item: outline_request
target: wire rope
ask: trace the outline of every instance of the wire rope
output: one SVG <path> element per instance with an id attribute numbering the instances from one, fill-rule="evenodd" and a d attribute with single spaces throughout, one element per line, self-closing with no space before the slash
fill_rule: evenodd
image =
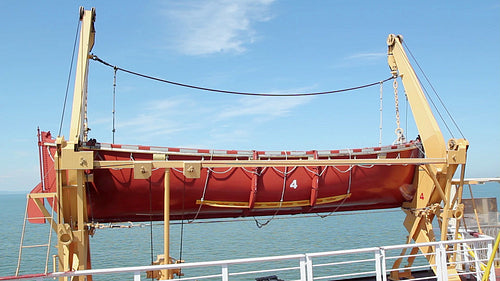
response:
<path id="1" fill-rule="evenodd" d="M 280 203 L 274 214 L 273 214 L 271 218 L 267 219 L 267 221 L 263 223 L 257 220 L 254 215 L 254 220 L 258 228 L 261 228 L 269 224 L 276 216 L 281 209 L 283 204 L 284 199 L 284 195 L 286 188 L 287 174 L 293 172 L 294 168 L 292 171 L 288 172 L 287 169 L 289 167 L 285 167 L 285 171 L 283 174 L 283 181 L 282 192 L 280 200 Z"/>
<path id="2" fill-rule="evenodd" d="M 283 174 L 283 181 L 282 192 L 279 206 L 273 215 L 267 221 L 263 223 L 258 221 L 254 215 L 254 220 L 258 228 L 261 228 L 269 224 L 276 216 L 281 209 L 283 204 L 284 199 L 284 195 L 286 188 L 286 183 L 288 174 L 293 172 L 294 171 L 296 167 L 295 167 L 290 171 L 288 173 L 288 168 L 289 167 L 285 166 L 285 170 Z M 289 158 L 285 150 L 285 158 L 286 160 Z M 275 170 L 281 173 L 278 168 L 273 167 Z"/>
<path id="3" fill-rule="evenodd" d="M 92 55 L 92 59 L 114 69 L 116 69 L 130 74 L 157 81 L 183 87 L 206 91 L 214 92 L 218 93 L 238 95 L 255 96 L 278 97 L 289 97 L 310 96 L 331 94 L 355 90 L 373 86 L 389 81 L 395 78 L 392 76 L 384 80 L 380 81 L 359 86 L 329 91 L 320 92 L 302 93 L 293 93 L 295 94 L 287 93 L 280 94 L 266 93 L 260 93 L 244 92 L 224 90 L 204 87 L 197 86 L 168 80 L 144 74 L 133 71 L 116 66 L 113 65 L 101 59 L 95 55 Z"/>
<path id="4" fill-rule="evenodd" d="M 202 207 L 204 204 L 205 197 L 208 185 L 209 180 L 211 173 L 211 169 L 207 169 L 207 176 L 206 178 L 204 187 L 198 210 L 193 219 L 187 221 L 189 222 L 186 223 L 190 224 L 193 222 L 197 219 Z"/>
<path id="5" fill-rule="evenodd" d="M 345 216 L 350 216 L 367 214 L 378 213 L 386 213 L 399 212 L 402 210 L 399 208 L 393 208 L 391 209 L 374 210 L 356 211 L 355 212 L 349 211 L 345 211 L 332 213 L 328 215 L 328 217 Z M 253 222 L 255 222 L 255 217 L 244 217 L 246 218 L 224 219 L 200 219 L 189 224 L 200 224 L 223 223 Z M 318 213 L 311 214 L 297 215 L 289 215 L 277 216 L 272 220 L 282 220 L 297 219 L 312 218 L 316 218 L 320 217 Z M 144 227 L 148 225 L 141 223 L 139 224 L 128 224 L 126 228 L 115 227 L 111 227 L 114 225 L 120 225 L 118 224 L 100 225 L 98 224 L 97 228 L 123 229 L 127 228 L 140 227 Z M 170 225 L 180 225 L 183 223 L 179 221 L 177 222 L 170 222 Z M 163 225 L 163 222 L 155 222 L 154 225 L 159 226 Z"/>
<path id="6" fill-rule="evenodd" d="M 343 205 L 349 197 L 350 196 L 345 196 L 339 205 L 334 210 L 327 214 L 322 215 L 320 214 L 315 214 L 318 216 L 323 219 L 324 218 L 328 217 L 337 212 Z M 349 169 L 348 188 L 347 187 L 346 195 L 349 195 L 351 191 L 352 177 L 352 168 L 355 166 L 351 165 Z M 335 167 L 334 165 L 333 167 Z"/>
<path id="7" fill-rule="evenodd" d="M 403 41 L 403 43 L 408 52 L 421 72 L 427 82 L 438 99 L 440 103 L 453 123 L 456 128 L 459 132 L 463 139 L 465 137 L 460 128 L 449 111 L 448 110 L 441 98 L 435 89 L 427 76 L 414 56 L 411 51 L 408 47 L 406 43 Z"/>
<path id="8" fill-rule="evenodd" d="M 76 46 L 77 45 L 80 26 L 80 20 L 78 20 L 78 21 L 73 48 L 71 60 L 67 82 L 65 96 L 63 104 L 63 108 L 62 110 L 60 124 L 58 134 L 59 137 L 61 135 L 64 118 L 66 107 L 68 95 L 69 88 L 72 75 L 72 70 L 74 61 Z"/>

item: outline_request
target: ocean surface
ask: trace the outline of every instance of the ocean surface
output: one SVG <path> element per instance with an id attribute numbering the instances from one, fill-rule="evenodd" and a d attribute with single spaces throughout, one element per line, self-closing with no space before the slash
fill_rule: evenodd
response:
<path id="1" fill-rule="evenodd" d="M 253 218 L 217 221 L 217 222 L 201 220 L 190 223 L 173 222 L 171 229 L 171 256 L 177 259 L 181 258 L 187 262 L 193 262 L 293 254 L 298 254 L 400 244 L 404 244 L 407 233 L 403 226 L 404 213 L 399 209 L 364 212 L 351 212 L 335 213 L 324 218 L 317 216 L 297 216 L 275 217 L 266 226 L 259 228 Z M 146 265 L 150 265 L 153 253 L 154 259 L 163 252 L 163 225 L 155 221 L 152 227 L 148 224 L 129 228 L 110 228 L 98 229 L 90 241 L 93 268 L 103 268 Z M 0 205 L 2 209 L 0 216 L 0 276 L 14 275 L 17 265 L 26 201 L 26 194 L 0 194 Z M 24 249 L 21 266 L 21 274 L 44 272 L 47 247 Z M 25 245 L 44 244 L 48 242 L 49 224 L 37 225 L 27 223 L 26 228 Z M 500 183 L 489 183 L 472 187 L 474 197 L 491 197 L 500 198 Z M 49 257 L 48 269 L 52 271 L 52 255 L 57 253 L 52 245 Z M 470 198 L 469 188 L 464 188 L 464 198 Z M 256 218 L 261 223 L 266 222 L 270 217 Z M 96 280 L 114 280 L 108 276 Z M 131 280 L 133 276 L 127 275 L 126 279 Z"/>

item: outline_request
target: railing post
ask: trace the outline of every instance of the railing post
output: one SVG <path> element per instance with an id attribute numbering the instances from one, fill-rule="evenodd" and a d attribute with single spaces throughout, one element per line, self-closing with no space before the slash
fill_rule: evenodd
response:
<path id="1" fill-rule="evenodd" d="M 229 277 L 228 264 L 223 264 L 222 267 L 222 281 L 229 281 Z"/>
<path id="2" fill-rule="evenodd" d="M 306 281 L 313 281 L 314 277 L 313 272 L 312 259 L 313 258 L 308 255 L 306 255 L 306 261 L 307 277 Z"/>
<path id="3" fill-rule="evenodd" d="M 386 261 L 385 258 L 385 249 L 381 248 L 379 248 L 379 249 L 375 254 L 376 277 L 376 281 L 387 281 Z"/>
<path id="4" fill-rule="evenodd" d="M 141 279 L 141 272 L 134 272 L 134 281 L 140 281 Z"/>
<path id="5" fill-rule="evenodd" d="M 483 275 L 483 273 L 481 269 L 481 262 L 477 251 L 476 250 L 477 246 L 478 248 L 478 244 L 474 242 L 472 248 L 469 247 L 471 249 L 470 252 L 472 252 L 471 257 L 473 260 L 474 261 L 476 278 L 479 280 L 481 280 Z M 466 248 L 468 247 L 467 245 L 465 242 L 464 244 Z"/>
<path id="6" fill-rule="evenodd" d="M 435 255 L 436 271 L 435 270 L 437 281 L 442 281 L 442 276 L 441 261 L 441 257 L 440 252 L 439 254 L 440 248 L 438 247 L 436 247 L 434 255 Z"/>
<path id="7" fill-rule="evenodd" d="M 435 252 L 436 272 L 436 276 L 438 281 L 448 281 L 448 273 L 446 261 L 446 250 L 443 244 L 444 243 L 439 243 L 439 244 L 436 248 Z"/>
<path id="8" fill-rule="evenodd" d="M 300 280 L 303 281 L 307 281 L 307 265 L 306 254 L 299 259 L 300 275 Z"/>

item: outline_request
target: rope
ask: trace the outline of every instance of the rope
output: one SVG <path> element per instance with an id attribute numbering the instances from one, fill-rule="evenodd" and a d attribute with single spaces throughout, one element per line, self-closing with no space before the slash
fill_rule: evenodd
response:
<path id="1" fill-rule="evenodd" d="M 351 171 L 351 169 L 355 166 L 351 165 L 349 168 L 344 171 L 343 171 L 338 168 L 336 167 L 338 166 L 330 166 L 339 172 L 342 173 L 346 173 Z"/>
<path id="2" fill-rule="evenodd" d="M 285 171 L 283 174 L 283 183 L 282 192 L 280 200 L 280 204 L 279 206 L 271 218 L 270 218 L 264 223 L 259 222 L 254 216 L 254 218 L 256 225 L 259 228 L 261 228 L 267 225 L 273 220 L 280 210 L 282 206 L 284 199 L 284 195 L 286 187 L 287 174 L 289 173 L 288 171 L 287 173 L 287 167 L 285 167 Z M 297 167 L 295 167 L 290 173 L 295 169 Z"/>
<path id="3" fill-rule="evenodd" d="M 235 167 L 230 167 L 226 170 L 221 172 L 215 171 L 215 170 L 211 168 L 207 168 L 209 171 L 215 174 L 224 174 L 229 172 Z"/>
<path id="4" fill-rule="evenodd" d="M 316 214 L 321 218 L 325 218 L 332 215 L 333 213 L 337 212 L 339 208 L 343 205 L 348 198 L 348 196 L 347 195 L 337 207 L 336 209 L 325 215 Z M 350 194 L 352 179 L 352 168 L 354 167 L 352 164 L 348 170 L 349 171 L 348 186 L 346 193 L 346 194 Z M 335 167 L 334 165 L 333 167 Z"/>
<path id="5" fill-rule="evenodd" d="M 244 167 L 241 167 L 244 171 L 249 173 L 254 174 L 258 176 L 261 176 L 268 167 L 265 167 L 259 172 L 249 170 Z"/>
<path id="6" fill-rule="evenodd" d="M 382 81 L 372 83 L 354 87 L 337 90 L 318 92 L 307 93 L 283 94 L 261 93 L 243 92 L 223 90 L 203 87 L 182 83 L 172 81 L 136 72 L 116 66 L 112 65 L 96 56 L 97 55 L 92 55 L 91 59 L 92 59 L 114 69 L 120 70 L 127 73 L 149 79 L 178 86 L 200 90 L 220 93 L 227 94 L 241 95 L 252 96 L 265 96 L 269 97 L 273 96 L 286 97 L 290 97 L 322 95 L 331 94 L 355 90 L 373 86 L 386 82 L 395 78 L 392 76 Z"/>
<path id="7" fill-rule="evenodd" d="M 317 172 L 310 169 L 309 168 L 308 166 L 304 166 L 305 170 L 306 170 L 314 175 L 319 177 L 322 173 L 317 173 Z M 325 166 L 325 170 L 327 167 L 329 166 Z"/>
<path id="8" fill-rule="evenodd" d="M 229 218 L 227 219 L 210 219 L 198 220 L 192 223 L 193 224 L 229 223 L 248 222 L 253 222 L 256 218 L 239 218 L 233 219 Z M 393 209 L 372 210 L 349 212 L 334 213 L 328 216 L 334 217 L 337 216 L 351 216 L 367 214 L 376 213 L 381 213 L 400 212 L 400 209 L 396 209 L 392 208 Z M 310 214 L 282 216 L 275 217 L 274 220 L 302 219 L 305 218 L 317 218 L 319 214 Z M 118 227 L 109 227 L 97 224 L 97 228 L 122 229 L 129 229 L 137 227 L 144 227 L 148 225 L 141 223 L 139 224 L 127 224 L 127 227 L 122 228 Z M 153 224 L 156 226 L 163 226 L 163 222 L 154 222 Z M 182 225 L 183 222 L 171 222 L 170 225 Z M 111 226 L 120 224 L 114 224 L 110 223 Z"/>
<path id="9" fill-rule="evenodd" d="M 297 167 L 298 166 L 294 166 L 292 170 L 288 171 L 287 172 L 287 167 L 285 167 L 285 171 L 283 172 L 277 168 L 273 166 L 272 167 L 275 171 L 280 173 L 285 176 L 289 175 L 288 174 L 293 172 Z"/>
<path id="10" fill-rule="evenodd" d="M 282 192 L 280 200 L 280 204 L 278 208 L 270 219 L 269 219 L 264 223 L 259 222 L 254 216 L 254 218 L 256 225 L 259 228 L 261 228 L 265 226 L 271 222 L 273 220 L 280 210 L 282 206 L 284 198 L 284 195 L 286 187 L 286 182 L 288 173 L 291 173 L 298 167 L 294 167 L 290 172 L 288 172 L 288 167 L 285 166 L 285 170 L 283 174 L 283 183 Z M 287 156 L 288 156 L 285 151 L 285 158 L 287 161 Z M 281 173 L 277 168 L 273 167 L 275 170 Z"/>
<path id="11" fill-rule="evenodd" d="M 61 117 L 59 130 L 58 135 L 59 136 L 61 135 L 64 118 L 66 107 L 67 100 L 71 77 L 72 75 L 72 71 L 74 60 L 77 42 L 78 42 L 78 38 L 80 26 L 80 20 L 78 20 L 77 28 L 73 47 L 72 55 L 69 72 L 68 76 L 66 89 L 62 112 Z"/>
<path id="12" fill-rule="evenodd" d="M 183 171 L 179 169 L 175 168 L 170 168 L 173 170 L 179 173 L 183 173 Z"/>
<path id="13" fill-rule="evenodd" d="M 354 166 L 355 165 L 350 165 L 350 166 L 346 171 L 342 171 L 338 168 L 335 166 L 331 166 L 334 168 L 338 171 L 342 173 L 350 172 L 349 173 L 348 183 L 348 187 L 346 193 L 346 194 L 350 194 L 352 179 L 352 170 Z M 343 205 L 348 198 L 348 196 L 347 195 L 337 207 L 336 209 L 325 215 L 315 214 L 322 218 L 325 218 L 332 215 L 332 214 L 337 212 L 339 208 Z M 349 149 L 349 159 L 352 159 L 351 149 L 350 151 Z"/>
<path id="14" fill-rule="evenodd" d="M 200 212 L 203 205 L 204 200 L 206 192 L 208 186 L 209 176 L 210 178 L 211 169 L 207 169 L 207 175 L 203 191 L 202 196 L 200 200 L 199 208 L 198 208 L 197 212 L 193 218 L 194 219 L 188 220 L 188 224 L 190 224 L 196 220 Z"/>
<path id="15" fill-rule="evenodd" d="M 408 52 L 412 58 L 423 75 L 425 79 L 438 99 L 442 106 L 453 123 L 455 127 L 459 132 L 463 139 L 465 137 L 460 128 L 447 108 L 437 92 L 416 59 L 413 55 L 411 51 L 408 47 L 404 41 L 403 42 L 404 46 L 408 51 Z M 436 106 L 432 100 L 429 95 L 427 95 L 436 109 L 441 119 L 452 136 L 453 138 L 453 134 L 449 128 L 438 110 Z M 425 86 L 422 86 L 424 89 L 425 90 Z"/>
<path id="16" fill-rule="evenodd" d="M 48 145 L 47 148 L 48 154 L 50 158 L 52 161 L 53 162 L 55 163 L 55 160 L 53 156 L 50 151 L 50 147 Z"/>

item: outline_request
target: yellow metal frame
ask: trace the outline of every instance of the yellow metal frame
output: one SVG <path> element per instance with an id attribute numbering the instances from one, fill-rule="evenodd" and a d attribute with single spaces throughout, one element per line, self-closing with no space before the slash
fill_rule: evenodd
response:
<path id="1" fill-rule="evenodd" d="M 86 140 L 87 130 L 86 124 L 87 98 L 87 84 L 89 56 L 94 44 L 95 32 L 94 26 L 95 16 L 95 10 L 85 10 L 80 7 L 80 19 L 81 23 L 79 48 L 75 82 L 71 123 L 69 140 L 67 141 L 62 137 L 57 138 L 56 143 L 57 147 L 55 157 L 56 185 L 57 189 L 56 194 L 57 199 L 54 207 L 57 213 L 57 225 L 56 230 L 58 238 L 58 271 L 66 271 L 90 269 L 90 252 L 89 237 L 91 230 L 88 225 L 86 194 L 86 181 L 85 170 L 93 168 L 93 152 L 79 151 L 80 145 Z M 92 276 L 81 276 L 73 278 L 73 280 L 92 280 Z"/>
<path id="2" fill-rule="evenodd" d="M 82 9 L 80 39 L 70 133 L 68 142 L 62 136 L 56 140 L 57 150 L 55 158 L 55 165 L 57 180 L 56 204 L 57 220 L 53 225 L 58 235 L 58 249 L 59 271 L 81 270 L 90 268 L 90 257 L 89 236 L 92 230 L 88 222 L 85 184 L 87 180 L 84 170 L 115 168 L 133 168 L 135 178 L 149 179 L 152 169 L 159 168 L 165 169 L 164 191 L 164 257 L 169 257 L 169 236 L 170 168 L 183 168 L 186 178 L 198 178 L 202 168 L 233 167 L 261 167 L 278 166 L 283 167 L 306 166 L 330 166 L 371 164 L 376 165 L 392 165 L 411 164 L 418 165 L 414 182 L 416 189 L 416 195 L 413 200 L 403 206 L 406 217 L 404 224 L 409 233 L 407 243 L 435 241 L 432 225 L 433 218 L 438 217 L 442 235 L 441 240 L 446 240 L 446 231 L 449 219 L 459 219 L 462 212 L 461 195 L 468 143 L 465 139 L 452 139 L 446 144 L 415 74 L 403 49 L 401 36 L 389 35 L 388 40 L 388 62 L 394 78 L 401 77 L 412 110 L 426 155 L 425 159 L 352 159 L 330 160 L 259 160 L 217 161 L 167 161 L 165 155 L 154 155 L 153 161 L 94 161 L 93 151 L 80 151 L 82 142 L 86 141 L 87 135 L 86 115 L 87 111 L 87 79 L 89 56 L 94 43 L 95 33 L 94 29 L 95 11 Z M 198 203 L 222 207 L 235 207 L 248 206 L 249 202 L 213 202 L 206 201 Z M 452 177 L 460 164 L 462 167 L 458 187 L 454 196 L 452 190 Z M 254 203 L 256 208 L 272 208 L 282 206 L 283 202 Z M 317 204 L 341 200 L 350 194 L 334 197 L 317 199 Z M 163 271 L 155 274 L 161 279 L 172 278 L 173 272 Z M 293 206 L 303 206 L 311 204 L 308 200 L 289 202 Z M 392 279 L 408 276 L 408 272 L 393 272 Z M 420 250 L 425 253 L 435 252 L 431 246 Z M 161 263 L 166 264 L 171 262 L 171 258 L 164 258 Z M 402 260 L 397 260 L 395 267 L 399 267 Z M 429 262 L 433 264 L 434 258 L 429 256 Z M 414 259 L 409 258 L 408 263 L 410 266 Z M 82 281 L 86 277 L 77 277 Z M 416 254 L 418 249 L 411 251 Z"/>
<path id="3" fill-rule="evenodd" d="M 450 219 L 455 219 L 458 227 L 459 220 L 463 214 L 463 206 L 461 201 L 468 143 L 466 139 L 450 139 L 446 145 L 440 129 L 436 121 L 417 77 L 410 63 L 402 45 L 403 36 L 391 34 L 387 39 L 388 49 L 388 63 L 395 78 L 400 77 L 403 83 L 422 142 L 426 158 L 434 158 L 445 159 L 445 163 L 428 163 L 420 166 L 416 173 L 414 184 L 416 188 L 416 194 L 412 201 L 403 205 L 403 210 L 406 214 L 404 225 L 409 233 L 407 243 L 414 242 L 418 243 L 436 241 L 431 222 L 437 217 L 441 232 L 441 240 L 447 240 L 447 230 Z M 421 247 L 420 251 L 425 254 L 430 264 L 434 264 L 435 257 L 431 254 L 436 250 L 432 247 Z M 461 165 L 460 180 L 457 190 L 452 190 L 452 179 L 459 165 Z M 403 277 L 407 278 L 411 275 L 411 271 L 401 272 L 395 271 L 391 273 L 391 279 L 398 280 Z M 395 263 L 393 268 L 398 268 L 403 260 L 399 259 Z M 408 267 L 413 263 L 414 257 L 408 259 Z M 412 254 L 416 253 L 419 249 L 413 249 Z M 449 269 L 453 274 L 454 269 Z"/>

